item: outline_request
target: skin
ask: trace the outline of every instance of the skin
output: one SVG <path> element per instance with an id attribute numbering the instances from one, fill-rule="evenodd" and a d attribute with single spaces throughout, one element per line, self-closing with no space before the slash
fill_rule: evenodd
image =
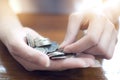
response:
<path id="1" fill-rule="evenodd" d="M 110 0 L 106 2 L 101 6 L 96 8 L 86 9 L 83 10 L 77 13 L 75 13 L 71 14 L 69 19 L 67 32 L 64 40 L 60 47 L 61 48 L 65 51 L 63 52 L 72 53 L 77 53 L 81 54 L 82 53 L 89 54 L 103 58 L 110 59 L 112 58 L 116 43 L 117 43 L 118 25 L 118 18 L 120 14 L 120 9 L 119 11 L 120 5 L 119 7 L 120 1 L 120 0 L 116 0 L 116 2 L 112 1 L 114 0 Z M 87 30 L 87 31 L 83 37 L 79 39 L 77 39 L 77 36 L 79 32 L 79 30 Z"/>
<path id="2" fill-rule="evenodd" d="M 80 53 L 80 56 L 71 58 L 66 58 L 68 59 L 54 61 L 49 59 L 47 55 L 28 46 L 26 42 L 26 34 L 29 33 L 33 36 L 36 37 L 44 37 L 42 36 L 30 28 L 24 27 L 22 25 L 19 21 L 14 13 L 9 6 L 6 0 L 0 0 L 0 11 L 1 9 L 0 18 L 0 39 L 5 45 L 8 49 L 10 53 L 13 57 L 17 61 L 28 71 L 39 70 L 63 70 L 75 68 L 79 68 L 92 67 L 95 65 L 95 56 L 93 55 L 100 55 L 106 58 L 110 58 L 112 55 L 112 53 L 109 55 L 107 51 L 104 51 L 104 53 L 101 53 L 101 51 L 106 50 L 101 47 L 102 46 L 107 46 L 112 45 L 108 48 L 111 49 L 115 47 L 117 32 L 114 25 L 114 22 L 112 22 L 112 18 L 114 19 L 112 16 L 109 20 L 109 18 L 101 15 L 91 9 L 88 11 L 84 11 L 83 13 L 73 14 L 71 15 L 69 19 L 68 28 L 65 40 L 64 41 L 61 45 L 60 48 L 64 49 L 65 52 L 73 52 Z M 82 38 L 77 41 L 75 41 L 77 33 L 80 31 L 78 30 L 83 28 L 84 29 L 88 29 L 88 31 L 86 35 Z M 105 42 L 109 41 L 111 44 L 108 45 L 107 43 L 103 45 L 103 41 L 107 41 Z M 107 40 L 105 39 L 106 35 L 108 37 Z M 97 53 L 95 52 L 100 52 L 100 54 L 95 54 Z M 112 35 L 112 38 L 108 35 Z M 109 26 L 110 26 L 110 28 L 106 27 Z M 96 50 L 96 48 L 98 48 L 97 51 Z M 83 45 L 82 46 L 82 47 L 79 46 Z M 75 29 L 73 28 L 76 27 Z M 89 54 L 84 54 L 87 53 Z M 89 23 L 89 27 L 88 25 Z M 73 31 L 74 29 L 74 33 Z M 101 36 L 102 34 L 102 38 Z"/>

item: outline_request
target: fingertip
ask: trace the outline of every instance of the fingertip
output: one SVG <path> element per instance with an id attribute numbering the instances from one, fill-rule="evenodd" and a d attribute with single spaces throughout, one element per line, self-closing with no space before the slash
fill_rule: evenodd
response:
<path id="1" fill-rule="evenodd" d="M 62 49 L 71 44 L 75 41 L 76 37 L 75 39 L 75 36 L 69 36 L 65 37 L 65 40 L 60 44 L 59 48 L 63 48 Z"/>
<path id="2" fill-rule="evenodd" d="M 64 41 L 60 44 L 59 48 L 62 48 L 63 49 L 68 43 L 65 41 Z"/>
<path id="3" fill-rule="evenodd" d="M 33 63 L 35 59 L 35 63 L 44 67 L 49 67 L 50 63 L 50 60 L 48 56 L 44 53 L 42 53 L 42 52 L 32 48 L 28 46 L 27 46 L 29 51 L 32 53 L 27 52 L 30 53 L 27 55 L 31 56 L 31 59 L 33 59 Z"/>
<path id="4" fill-rule="evenodd" d="M 66 53 L 72 53 L 72 48 L 69 46 L 67 46 L 62 50 Z"/>
<path id="5" fill-rule="evenodd" d="M 50 60 L 48 56 L 46 54 L 42 53 L 41 52 L 42 55 L 40 59 L 40 64 L 41 64 L 45 67 L 49 67 L 50 65 Z"/>

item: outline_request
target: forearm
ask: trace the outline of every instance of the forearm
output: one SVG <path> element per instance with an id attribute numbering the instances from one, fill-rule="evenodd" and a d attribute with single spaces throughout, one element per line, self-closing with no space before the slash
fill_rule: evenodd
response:
<path id="1" fill-rule="evenodd" d="M 0 39 L 3 40 L 4 40 L 4 38 L 9 36 L 8 33 L 11 33 L 11 35 L 14 28 L 14 31 L 21 28 L 22 26 L 17 17 L 10 7 L 7 0 L 1 0 L 0 3 Z"/>

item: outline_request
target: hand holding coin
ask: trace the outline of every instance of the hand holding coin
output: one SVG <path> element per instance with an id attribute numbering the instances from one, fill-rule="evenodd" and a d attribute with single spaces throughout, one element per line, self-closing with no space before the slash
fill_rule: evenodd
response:
<path id="1" fill-rule="evenodd" d="M 29 34 L 28 33 L 26 39 L 27 37 L 27 44 L 31 47 L 44 53 L 48 55 L 50 59 L 55 60 L 65 59 L 66 58 L 75 56 L 75 54 L 73 53 L 70 54 L 70 53 L 67 54 L 58 50 L 58 44 L 55 42 L 50 41 L 48 38 L 40 38 L 38 37 L 34 38 Z"/>

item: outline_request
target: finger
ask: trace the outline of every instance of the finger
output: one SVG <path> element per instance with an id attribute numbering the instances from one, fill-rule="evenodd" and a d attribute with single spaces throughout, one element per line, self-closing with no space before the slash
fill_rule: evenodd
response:
<path id="1" fill-rule="evenodd" d="M 95 66 L 95 63 L 96 61 L 94 57 L 90 55 L 84 54 L 82 55 L 78 58 L 69 58 L 62 60 L 54 60 L 56 61 L 52 60 L 51 59 L 51 63 L 49 67 L 45 67 L 41 65 L 37 64 L 34 64 L 23 59 L 17 56 L 18 57 L 14 56 L 16 58 L 14 59 L 18 59 L 16 60 L 23 65 L 25 69 L 29 71 L 38 70 L 47 70 L 52 71 L 57 70 L 55 71 L 62 70 L 70 69 L 77 68 L 83 68 Z"/>
<path id="2" fill-rule="evenodd" d="M 13 54 L 13 56 L 25 69 L 29 71 L 40 70 L 41 70 L 41 67 L 45 67 L 45 66 L 38 64 L 32 63 L 29 61 L 27 61 L 18 56 L 14 56 Z"/>
<path id="3" fill-rule="evenodd" d="M 70 15 L 68 25 L 67 32 L 64 40 L 60 46 L 60 48 L 64 48 L 66 45 L 70 44 L 75 41 L 77 35 L 80 29 L 80 27 L 82 20 L 83 16 L 79 16 L 81 15 L 77 13 L 72 13 L 74 14 Z"/>
<path id="4" fill-rule="evenodd" d="M 73 58 L 75 57 L 65 59 L 63 60 L 59 60 L 53 61 L 52 59 L 51 64 L 51 65 L 49 69 L 47 70 L 51 69 L 49 70 L 63 70 L 77 68 L 81 68 L 90 67 L 94 65 L 95 64 L 95 60 L 94 56 L 86 54 L 83 54 L 79 57 L 77 57 Z"/>
<path id="5" fill-rule="evenodd" d="M 65 47 L 64 50 L 64 52 L 71 53 L 80 53 L 96 45 L 97 45 L 98 41 L 99 42 L 101 35 L 102 34 L 104 29 L 104 25 L 105 19 L 100 17 L 95 17 L 95 19 L 91 20 L 91 22 L 89 24 L 88 30 L 86 35 L 82 38 L 74 43 Z"/>
<path id="6" fill-rule="evenodd" d="M 27 61 L 35 64 L 39 64 L 44 66 L 46 66 L 44 67 L 49 66 L 49 57 L 45 54 L 28 46 L 25 42 L 21 41 L 18 42 L 20 43 L 14 43 L 17 45 L 13 46 L 12 51 L 13 52 L 11 52 L 13 56 L 17 56 Z M 17 47 L 15 46 L 18 45 Z"/>
<path id="7" fill-rule="evenodd" d="M 112 37 L 114 28 L 114 26 L 110 21 L 106 21 L 106 25 L 104 26 L 104 30 L 101 36 L 99 43 L 95 46 L 91 48 L 90 48 L 87 50 L 83 52 L 90 54 L 95 55 L 101 56 L 99 55 L 104 56 L 106 55 L 108 50 L 109 44 L 111 44 Z"/>
<path id="8" fill-rule="evenodd" d="M 118 33 L 116 29 L 115 30 L 114 28 L 113 33 L 111 40 L 111 43 L 108 49 L 108 53 L 110 54 L 106 55 L 107 60 L 108 59 L 111 59 L 115 50 L 115 47 L 117 43 L 117 35 Z"/>
<path id="9" fill-rule="evenodd" d="M 117 32 L 114 25 L 110 22 L 111 23 L 108 22 L 105 27 L 105 29 L 103 34 L 101 38 L 99 44 L 98 42 L 98 46 L 97 44 L 96 46 L 85 51 L 85 53 L 90 54 L 101 56 L 103 58 L 110 59 L 112 57 L 115 45 L 117 37 Z M 109 47 L 113 47 L 111 48 L 109 50 Z"/>

